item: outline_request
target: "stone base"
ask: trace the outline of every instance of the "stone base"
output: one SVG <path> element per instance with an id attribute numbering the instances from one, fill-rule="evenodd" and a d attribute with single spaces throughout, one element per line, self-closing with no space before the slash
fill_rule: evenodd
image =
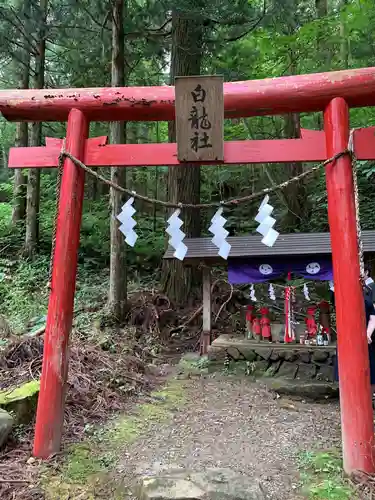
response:
<path id="1" fill-rule="evenodd" d="M 3 446 L 7 439 L 12 429 L 14 421 L 12 416 L 4 410 L 0 409 L 0 448 Z"/>
<path id="2" fill-rule="evenodd" d="M 302 399 L 317 401 L 319 402 L 326 401 L 333 399 L 338 399 L 339 395 L 339 388 L 337 383 L 323 382 L 313 380 L 309 381 L 305 380 L 290 380 L 279 377 L 277 378 L 271 378 L 262 380 L 269 389 L 276 392 L 281 395 L 286 395 L 293 399 Z"/>
<path id="3" fill-rule="evenodd" d="M 14 415 L 15 425 L 26 424 L 33 420 L 36 410 L 40 384 L 39 380 L 35 380 L 26 383 L 12 390 L 0 391 L 0 407 L 13 415 Z"/>
<path id="4" fill-rule="evenodd" d="M 164 470 L 158 473 L 141 477 L 135 489 L 136 498 L 140 500 L 266 500 L 267 497 L 263 487 L 261 488 L 257 481 L 228 469 L 217 469 L 213 468 L 198 472 L 186 470 L 182 468 L 174 469 L 165 467 Z"/>
<path id="5" fill-rule="evenodd" d="M 209 360 L 223 362 L 228 356 L 230 360 L 247 362 L 251 373 L 259 375 L 263 374 L 269 377 L 282 377 L 287 379 L 308 380 L 315 380 L 323 382 L 334 382 L 334 364 L 336 353 L 336 345 L 322 346 L 317 346 L 294 344 L 282 344 L 261 342 L 259 343 L 236 336 L 224 334 L 219 337 L 209 346 L 208 353 Z"/>

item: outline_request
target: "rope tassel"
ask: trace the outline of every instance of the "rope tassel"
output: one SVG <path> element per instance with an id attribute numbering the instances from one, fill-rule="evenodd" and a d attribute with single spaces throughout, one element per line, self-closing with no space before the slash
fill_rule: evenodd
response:
<path id="1" fill-rule="evenodd" d="M 351 129 L 348 144 L 348 151 L 350 152 L 352 161 L 353 182 L 354 190 L 356 221 L 358 251 L 360 273 L 360 279 L 364 287 L 365 284 L 365 277 L 364 260 L 363 245 L 361 228 L 360 219 L 360 209 L 359 194 L 357 174 L 357 162 L 355 157 L 354 148 L 354 134 L 355 130 Z"/>
<path id="2" fill-rule="evenodd" d="M 50 290 L 52 287 L 52 283 L 53 263 L 55 251 L 56 243 L 57 220 L 58 216 L 60 196 L 61 184 L 65 155 L 64 155 L 66 139 L 63 139 L 63 143 L 61 151 L 59 158 L 57 173 L 56 186 L 56 199 L 54 219 L 52 230 L 52 242 L 50 259 L 49 272 L 47 286 Z"/>

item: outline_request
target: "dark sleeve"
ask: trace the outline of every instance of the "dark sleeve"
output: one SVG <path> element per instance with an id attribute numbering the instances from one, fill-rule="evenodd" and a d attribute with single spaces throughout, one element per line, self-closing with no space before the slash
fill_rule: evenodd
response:
<path id="1" fill-rule="evenodd" d="M 371 301 L 367 300 L 365 302 L 366 313 L 366 317 L 368 318 L 371 316 L 375 316 L 375 310 L 374 305 Z"/>
<path id="2" fill-rule="evenodd" d="M 375 283 L 372 283 L 371 288 L 371 299 L 374 304 L 375 302 Z"/>
<path id="3" fill-rule="evenodd" d="M 334 309 L 335 307 L 335 296 L 333 291 L 331 289 L 330 291 L 330 300 L 333 307 Z"/>

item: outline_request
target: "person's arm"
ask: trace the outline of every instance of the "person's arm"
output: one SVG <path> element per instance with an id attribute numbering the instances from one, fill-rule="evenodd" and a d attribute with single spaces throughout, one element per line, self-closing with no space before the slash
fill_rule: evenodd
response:
<path id="1" fill-rule="evenodd" d="M 371 342 L 372 344 L 372 335 L 375 330 L 375 311 L 373 315 L 370 315 L 369 320 L 367 327 L 367 337 L 369 345 Z"/>

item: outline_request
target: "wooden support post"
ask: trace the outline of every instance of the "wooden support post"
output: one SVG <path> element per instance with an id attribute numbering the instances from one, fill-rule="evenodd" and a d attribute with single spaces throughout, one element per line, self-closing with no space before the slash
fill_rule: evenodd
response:
<path id="1" fill-rule="evenodd" d="M 208 351 L 208 347 L 211 342 L 211 318 L 212 314 L 211 287 L 211 269 L 205 266 L 202 271 L 203 279 L 203 323 L 201 344 L 200 353 L 202 355 L 206 355 Z"/>
<path id="2" fill-rule="evenodd" d="M 61 442 L 64 414 L 65 392 L 68 364 L 68 341 L 72 325 L 78 251 L 84 189 L 84 171 L 73 164 L 71 160 L 65 159 L 61 185 L 56 234 L 56 243 L 53 261 L 53 271 L 45 337 L 41 383 L 37 412 L 33 455 L 40 458 L 46 458 L 59 451 Z M 67 127 L 66 150 L 79 159 L 83 160 L 86 140 L 88 135 L 88 122 L 82 112 L 76 109 L 72 109 L 69 114 Z"/>
<path id="3" fill-rule="evenodd" d="M 359 266 L 352 167 L 350 156 L 344 156 L 326 167 L 326 175 L 328 202 L 328 215 L 330 228 L 333 263 L 338 342 L 339 379 L 344 471 L 349 474 L 356 470 L 374 473 L 374 464 L 372 458 L 373 432 L 373 418 L 369 374 L 369 362 L 365 323 L 364 299 L 359 277 Z M 325 110 L 324 119 L 328 157 L 347 149 L 349 134 L 349 112 L 347 104 L 343 98 L 334 98 Z"/>

